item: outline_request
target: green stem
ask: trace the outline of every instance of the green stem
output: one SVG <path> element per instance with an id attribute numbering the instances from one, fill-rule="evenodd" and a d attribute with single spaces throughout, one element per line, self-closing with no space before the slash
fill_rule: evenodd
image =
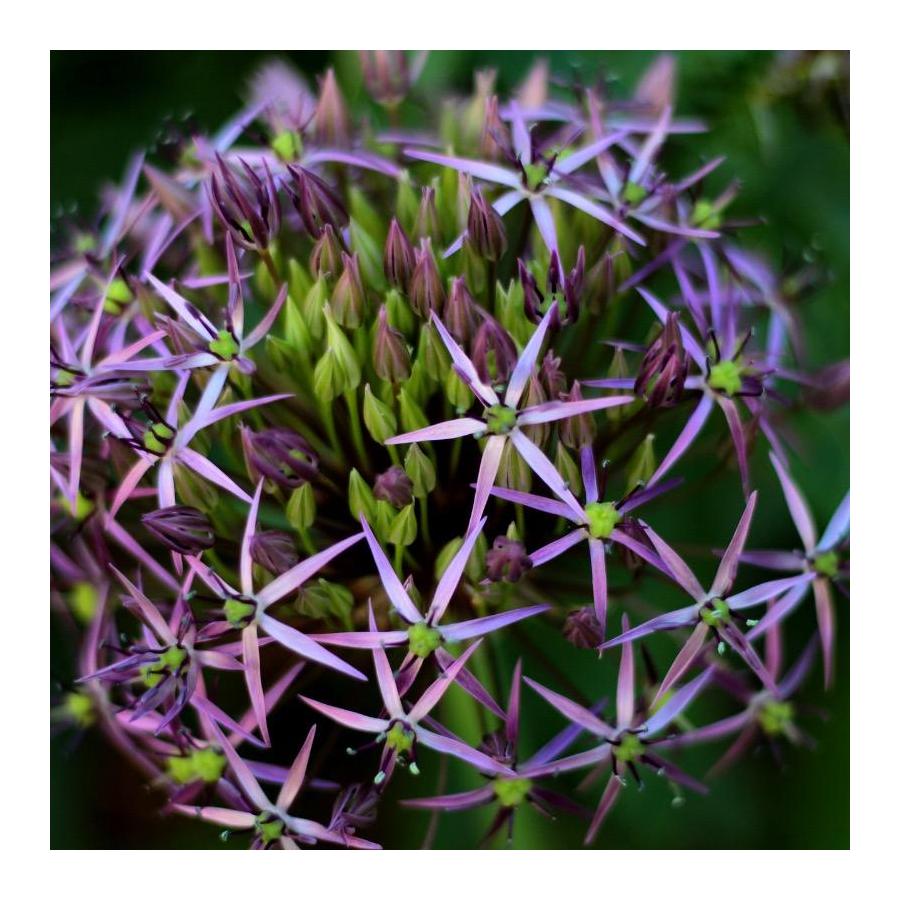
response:
<path id="1" fill-rule="evenodd" d="M 400 544 L 395 545 L 393 564 L 394 569 L 398 577 L 402 580 L 403 576 L 403 563 L 404 547 Z"/>
<path id="2" fill-rule="evenodd" d="M 351 434 L 356 453 L 362 468 L 368 471 L 369 467 L 369 461 L 366 451 L 357 401 L 356 390 L 345 392 L 344 397 L 348 409 L 350 420 Z"/>
<path id="3" fill-rule="evenodd" d="M 433 548 L 429 525 L 428 512 L 428 498 L 426 497 L 419 499 L 420 524 L 422 533 L 426 546 L 429 551 Z"/>
<path id="4" fill-rule="evenodd" d="M 273 281 L 276 290 L 278 290 L 283 280 L 279 273 L 273 258 L 267 249 L 260 249 L 260 256 L 267 270 Z"/>

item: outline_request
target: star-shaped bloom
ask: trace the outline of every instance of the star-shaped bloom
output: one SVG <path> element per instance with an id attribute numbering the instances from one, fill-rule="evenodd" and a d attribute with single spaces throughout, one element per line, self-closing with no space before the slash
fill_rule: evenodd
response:
<path id="1" fill-rule="evenodd" d="M 380 845 L 346 834 L 339 834 L 314 821 L 290 815 L 289 811 L 303 785 L 316 730 L 314 725 L 310 730 L 294 761 L 274 803 L 266 795 L 247 763 L 227 740 L 221 739 L 220 745 L 249 805 L 241 809 L 206 806 L 191 806 L 172 804 L 171 809 L 182 814 L 197 817 L 235 831 L 253 831 L 252 849 L 267 849 L 276 844 L 286 850 L 299 850 L 299 844 L 313 845 L 321 841 L 357 849 L 380 849 Z"/>
<path id="2" fill-rule="evenodd" d="M 69 421 L 69 469 L 66 495 L 74 512 L 77 503 L 83 455 L 85 409 L 89 410 L 105 431 L 120 437 L 128 437 L 128 429 L 110 404 L 133 395 L 134 389 L 123 367 L 142 351 L 165 336 L 164 331 L 153 331 L 130 344 L 109 351 L 97 358 L 97 341 L 104 312 L 105 290 L 99 299 L 86 331 L 75 341 L 70 337 L 64 317 L 58 317 L 52 325 L 56 344 L 51 346 L 51 393 L 54 398 L 50 412 L 51 426 L 66 415 Z M 168 369 L 168 357 L 158 356 L 141 361 L 145 371 Z"/>
<path id="3" fill-rule="evenodd" d="M 447 644 L 479 637 L 550 609 L 548 603 L 512 610 L 452 624 L 440 624 L 464 573 L 465 567 L 486 520 L 482 519 L 477 528 L 471 530 L 447 566 L 437 584 L 429 608 L 423 616 L 399 578 L 367 522 L 363 516 L 362 525 L 383 586 L 392 605 L 409 626 L 405 630 L 352 632 L 316 635 L 316 640 L 321 643 L 356 648 L 407 646 L 407 658 L 399 670 L 404 673 L 403 684 L 409 684 L 426 658 L 442 649 Z M 438 662 L 453 662 L 445 650 Z"/>
<path id="4" fill-rule="evenodd" d="M 768 689 L 777 690 L 771 675 L 738 625 L 738 621 L 746 619 L 742 611 L 779 597 L 794 588 L 811 581 L 816 575 L 811 573 L 766 582 L 736 594 L 730 594 L 736 575 L 741 554 L 748 536 L 757 499 L 757 492 L 752 492 L 729 545 L 722 557 L 710 590 L 705 591 L 689 567 L 673 549 L 647 525 L 643 527 L 672 577 L 694 599 L 694 604 L 675 611 L 665 613 L 626 631 L 604 644 L 604 648 L 628 643 L 656 632 L 694 626 L 694 631 L 680 651 L 659 690 L 659 697 L 685 672 L 704 649 L 708 635 L 712 634 L 719 643 L 721 653 L 727 644 L 740 656 Z"/>
<path id="5" fill-rule="evenodd" d="M 607 209 L 577 191 L 564 186 L 568 177 L 605 150 L 622 140 L 627 132 L 617 131 L 563 157 L 544 158 L 535 154 L 529 129 L 518 105 L 514 103 L 509 106 L 512 123 L 512 148 L 514 169 L 491 162 L 452 156 L 415 149 L 405 149 L 406 157 L 448 167 L 507 189 L 493 204 L 494 210 L 502 217 L 521 202 L 528 202 L 535 222 L 549 253 L 558 252 L 558 242 L 553 215 L 546 198 L 552 198 L 589 215 L 640 245 L 646 244 L 641 236 Z M 445 252 L 445 258 L 461 248 L 466 236 L 464 231 Z"/>
<path id="6" fill-rule="evenodd" d="M 591 564 L 594 611 L 599 628 L 598 644 L 602 644 L 605 636 L 607 601 L 607 582 L 605 557 L 611 542 L 618 543 L 666 573 L 666 568 L 657 555 L 621 526 L 624 518 L 639 507 L 676 486 L 680 482 L 674 479 L 648 488 L 638 488 L 619 501 L 605 501 L 605 467 L 598 472 L 592 447 L 586 444 L 581 450 L 581 466 L 585 495 L 585 505 L 579 504 L 577 510 L 559 500 L 505 488 L 494 487 L 490 492 L 493 496 L 568 520 L 576 526 L 572 531 L 529 554 L 533 567 L 543 565 L 582 541 L 587 539 Z"/>
<path id="7" fill-rule="evenodd" d="M 467 648 L 421 695 L 408 711 L 404 707 L 390 664 L 383 647 L 379 645 L 373 648 L 373 661 L 385 714 L 379 718 L 326 704 L 304 696 L 300 697 L 311 707 L 344 727 L 378 736 L 374 742 L 384 744 L 379 770 L 375 777 L 375 784 L 380 785 L 391 776 L 397 763 L 408 764 L 412 774 L 418 773 L 417 758 L 417 747 L 419 743 L 440 753 L 452 755 L 463 760 L 484 774 L 513 777 L 511 768 L 455 738 L 440 734 L 421 724 L 463 670 L 470 657 L 480 644 L 480 639 Z M 376 630 L 373 620 L 370 630 Z"/>
<path id="8" fill-rule="evenodd" d="M 520 726 L 521 664 L 519 659 L 513 673 L 504 723 L 500 730 L 486 737 L 481 747 L 499 763 L 510 766 L 514 774 L 510 776 L 493 776 L 486 785 L 465 792 L 439 796 L 413 799 L 402 801 L 403 805 L 412 808 L 447 811 L 459 811 L 496 803 L 499 808 L 481 845 L 506 825 L 511 840 L 516 811 L 524 801 L 541 813 L 552 818 L 551 810 L 555 807 L 570 812 L 580 812 L 581 808 L 562 794 L 534 783 L 540 779 L 554 773 L 556 764 L 552 761 L 566 751 L 582 732 L 580 724 L 571 724 L 525 761 L 518 763 Z M 594 713 L 599 712 L 602 702 L 593 708 Z"/>
<path id="9" fill-rule="evenodd" d="M 775 453 L 770 453 L 770 459 L 779 479 L 790 514 L 802 543 L 802 551 L 763 550 L 747 551 L 741 554 L 741 561 L 772 570 L 810 572 L 815 576 L 812 580 L 820 638 L 822 644 L 826 686 L 831 683 L 833 671 L 834 631 L 835 625 L 832 586 L 847 577 L 847 569 L 841 558 L 844 542 L 850 526 L 850 496 L 848 492 L 832 516 L 821 538 L 817 538 L 817 531 L 808 503 L 786 468 Z M 810 584 L 805 582 L 793 589 L 777 608 L 766 614 L 756 628 L 764 630 L 790 613 L 802 601 Z M 753 631 L 748 635 L 751 639 L 756 636 Z"/>
<path id="10" fill-rule="evenodd" d="M 185 371 L 180 377 L 171 398 L 164 418 L 147 399 L 142 399 L 142 406 L 150 421 L 142 431 L 132 418 L 125 421 L 133 436 L 124 439 L 138 454 L 139 458 L 122 480 L 111 505 L 110 515 L 115 516 L 121 506 L 133 492 L 145 474 L 158 462 L 157 488 L 159 507 L 164 508 L 176 505 L 174 472 L 177 465 L 185 466 L 212 483 L 228 491 L 249 504 L 251 497 L 215 464 L 188 446 L 200 431 L 226 418 L 275 401 L 290 398 L 292 394 L 282 394 L 231 403 L 217 408 L 203 409 L 202 398 L 192 416 L 181 427 L 177 426 L 178 413 L 190 373 Z"/>
<path id="11" fill-rule="evenodd" d="M 299 656 L 360 680 L 367 680 L 363 674 L 320 645 L 310 637 L 270 615 L 269 610 L 274 604 L 296 590 L 332 560 L 363 538 L 362 533 L 351 536 L 302 561 L 259 590 L 254 587 L 251 547 L 256 528 L 261 495 L 264 481 L 260 479 L 251 502 L 240 551 L 240 591 L 231 587 L 216 573 L 196 557 L 188 557 L 188 562 L 207 585 L 224 603 L 225 621 L 231 626 L 241 630 L 244 671 L 251 700 L 264 742 L 269 743 L 265 711 L 266 707 L 260 667 L 260 630 Z"/>
<path id="12" fill-rule="evenodd" d="M 678 690 L 661 706 L 645 720 L 637 713 L 635 704 L 633 647 L 626 643 L 623 648 L 619 671 L 616 699 L 617 722 L 615 726 L 610 725 L 590 710 L 526 677 L 526 683 L 564 716 L 602 741 L 597 747 L 556 761 L 544 768 L 556 773 L 611 763 L 612 772 L 597 808 L 585 839 L 586 844 L 591 843 L 625 783 L 622 769 L 627 768 L 637 782 L 642 783 L 637 765 L 646 765 L 678 784 L 700 793 L 707 793 L 706 787 L 656 752 L 668 748 L 674 739 L 660 735 L 680 715 L 711 680 L 714 671 L 709 668 Z M 628 631 L 628 616 L 623 616 L 622 629 Z M 671 685 L 674 680 L 667 676 L 665 680 Z"/>
<path id="13" fill-rule="evenodd" d="M 581 507 L 552 463 L 540 449 L 522 430 L 522 426 L 537 425 L 632 402 L 633 396 L 617 396 L 569 401 L 551 401 L 522 409 L 518 407 L 537 362 L 545 336 L 558 307 L 554 302 L 518 357 L 501 400 L 493 387 L 482 381 L 472 360 L 466 355 L 434 313 L 432 319 L 451 357 L 455 371 L 484 407 L 483 418 L 465 417 L 429 426 L 390 438 L 385 443 L 395 444 L 473 436 L 477 438 L 487 435 L 477 480 L 474 500 L 467 531 L 471 531 L 482 517 L 490 491 L 494 484 L 506 442 L 510 441 L 530 468 L 577 514 L 581 514 Z"/>

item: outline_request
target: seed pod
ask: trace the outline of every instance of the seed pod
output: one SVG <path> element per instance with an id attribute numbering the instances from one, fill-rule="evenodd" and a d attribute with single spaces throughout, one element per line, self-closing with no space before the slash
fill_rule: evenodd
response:
<path id="1" fill-rule="evenodd" d="M 287 571 L 299 562 L 299 558 L 293 538 L 285 532 L 279 531 L 258 531 L 251 540 L 250 549 L 251 558 L 270 573 L 277 576 Z"/>
<path id="2" fill-rule="evenodd" d="M 373 492 L 377 499 L 386 501 L 396 508 L 400 509 L 409 505 L 413 502 L 413 482 L 401 466 L 395 465 L 376 476 Z"/>
<path id="3" fill-rule="evenodd" d="M 501 581 L 516 582 L 532 567 L 532 562 L 528 555 L 524 546 L 520 541 L 511 539 L 505 536 L 497 536 L 494 541 L 492 548 L 487 552 L 485 564 L 488 578 L 492 581 L 497 582 Z"/>
<path id="4" fill-rule="evenodd" d="M 199 510 L 189 506 L 177 505 L 155 510 L 142 516 L 141 520 L 146 529 L 169 549 L 180 554 L 193 556 L 214 546 L 215 538 L 210 520 Z"/>

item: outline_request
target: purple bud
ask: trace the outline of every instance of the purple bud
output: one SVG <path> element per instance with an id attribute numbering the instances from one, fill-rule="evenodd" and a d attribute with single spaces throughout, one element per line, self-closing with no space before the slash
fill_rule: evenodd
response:
<path id="1" fill-rule="evenodd" d="M 372 51 L 359 51 L 362 73 L 367 89 L 374 100 L 383 106 L 395 106 L 405 98 L 411 86 L 410 71 L 405 51 L 397 50 L 376 50 Z"/>
<path id="2" fill-rule="evenodd" d="M 375 371 L 378 377 L 395 384 L 408 378 L 411 370 L 410 355 L 405 341 L 401 333 L 390 327 L 387 317 L 387 308 L 383 305 L 379 310 L 375 335 L 373 343 L 373 362 Z"/>
<path id="3" fill-rule="evenodd" d="M 526 408 L 539 405 L 546 402 L 548 398 L 537 376 L 533 373 L 529 378 L 525 391 L 522 398 L 521 407 Z M 544 448 L 549 440 L 551 432 L 551 425 L 547 423 L 523 426 L 523 432 L 539 447 Z"/>
<path id="4" fill-rule="evenodd" d="M 474 333 L 477 324 L 474 299 L 468 289 L 464 276 L 452 278 L 449 296 L 444 310 L 443 317 L 444 324 L 455 338 L 461 342 L 468 342 Z"/>
<path id="5" fill-rule="evenodd" d="M 292 180 L 288 187 L 293 204 L 311 237 L 318 239 L 327 223 L 337 230 L 347 221 L 347 213 L 339 196 L 324 180 L 301 166 L 287 166 Z"/>
<path id="6" fill-rule="evenodd" d="M 148 531 L 169 549 L 183 555 L 195 555 L 214 546 L 215 538 L 210 521 L 203 513 L 193 507 L 177 505 L 155 510 L 142 516 L 141 521 Z"/>
<path id="7" fill-rule="evenodd" d="M 423 318 L 427 319 L 432 311 L 440 313 L 443 308 L 446 297 L 443 283 L 431 249 L 431 242 L 429 238 L 423 238 L 420 247 L 416 252 L 416 263 L 409 284 L 409 300 L 415 311 Z"/>
<path id="8" fill-rule="evenodd" d="M 281 575 L 300 562 L 293 537 L 284 531 L 272 531 L 259 531 L 253 536 L 250 546 L 250 553 L 252 560 L 274 575 Z"/>
<path id="9" fill-rule="evenodd" d="M 847 359 L 822 368 L 812 374 L 812 384 L 804 388 L 804 395 L 811 408 L 822 411 L 830 411 L 838 408 L 849 402 L 850 396 L 850 363 Z"/>
<path id="10" fill-rule="evenodd" d="M 398 465 L 394 465 L 384 472 L 376 476 L 373 492 L 376 499 L 387 501 L 394 507 L 399 509 L 410 505 L 413 500 L 413 483 L 403 468 Z"/>
<path id="11" fill-rule="evenodd" d="M 532 563 L 522 543 L 502 535 L 495 538 L 492 548 L 487 552 L 485 560 L 487 577 L 492 581 L 497 582 L 501 581 L 516 582 L 532 567 Z"/>
<path id="12" fill-rule="evenodd" d="M 324 275 L 336 276 L 340 270 L 343 252 L 343 246 L 335 230 L 330 223 L 326 223 L 312 250 L 310 258 L 310 268 L 315 277 L 320 277 Z"/>
<path id="13" fill-rule="evenodd" d="M 493 383 L 506 383 L 517 360 L 518 354 L 513 340 L 502 326 L 490 314 L 485 314 L 484 319 L 474 338 L 472 352 L 472 360 L 481 379 Z"/>
<path id="14" fill-rule="evenodd" d="M 349 145 L 349 120 L 344 100 L 338 85 L 333 69 L 329 68 L 319 84 L 319 94 L 314 121 L 316 139 L 320 144 L 342 147 Z"/>
<path id="15" fill-rule="evenodd" d="M 487 99 L 485 107 L 485 116 L 481 139 L 481 151 L 484 156 L 491 159 L 502 157 L 512 162 L 516 156 L 509 132 L 499 115 L 499 105 L 497 96 L 493 95 Z"/>
<path id="16" fill-rule="evenodd" d="M 291 429 L 282 427 L 275 427 L 259 432 L 253 432 L 248 429 L 243 430 L 245 453 L 249 468 L 282 487 L 293 490 L 312 480 L 316 475 L 318 468 L 318 458 L 305 439 Z"/>
<path id="17" fill-rule="evenodd" d="M 646 352 L 635 380 L 635 393 L 644 397 L 650 407 L 669 407 L 675 405 L 681 397 L 688 368 L 685 356 L 677 313 L 670 312 L 662 330 Z"/>
<path id="18" fill-rule="evenodd" d="M 563 629 L 563 636 L 576 647 L 584 649 L 596 649 L 603 640 L 603 631 L 592 606 L 587 606 L 572 612 L 567 616 Z"/>
<path id="19" fill-rule="evenodd" d="M 566 390 L 567 383 L 565 374 L 561 371 L 561 358 L 548 350 L 543 359 L 540 371 L 540 379 L 549 400 L 558 400 Z"/>
<path id="20" fill-rule="evenodd" d="M 217 156 L 218 172 L 213 172 L 209 183 L 211 205 L 225 228 L 229 230 L 236 241 L 244 247 L 255 249 L 266 249 L 280 223 L 279 205 L 273 180 L 267 166 L 265 183 L 250 166 L 241 159 L 244 179 L 240 178 L 225 162 L 221 157 Z"/>
<path id="21" fill-rule="evenodd" d="M 384 248 L 383 265 L 385 274 L 390 284 L 406 292 L 415 263 L 415 256 L 413 248 L 406 234 L 397 219 L 392 218 Z"/>
<path id="22" fill-rule="evenodd" d="M 467 227 L 467 240 L 475 253 L 487 260 L 496 261 L 502 256 L 506 249 L 507 243 L 504 226 L 500 217 L 491 204 L 486 201 L 479 190 L 473 188 L 469 209 Z"/>
<path id="23" fill-rule="evenodd" d="M 358 254 L 351 256 L 342 252 L 343 271 L 334 288 L 331 299 L 331 306 L 335 319 L 340 325 L 350 328 L 357 328 L 364 319 L 366 310 L 366 295 L 361 278 Z"/>
<path id="24" fill-rule="evenodd" d="M 559 436 L 564 445 L 572 449 L 579 449 L 585 446 L 592 444 L 596 435 L 596 426 L 592 413 L 584 413 L 579 415 L 567 417 L 559 423 Z M 576 379 L 567 395 L 563 395 L 563 400 L 576 402 L 584 399 L 580 388 L 580 384 Z"/>

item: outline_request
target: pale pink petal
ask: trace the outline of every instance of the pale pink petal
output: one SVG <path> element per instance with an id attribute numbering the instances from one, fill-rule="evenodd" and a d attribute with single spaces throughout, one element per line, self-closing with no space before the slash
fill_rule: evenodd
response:
<path id="1" fill-rule="evenodd" d="M 243 501 L 249 504 L 252 498 L 220 469 L 210 461 L 195 451 L 187 447 L 182 447 L 178 452 L 177 456 L 178 460 L 209 481 L 219 486 L 233 494 Z M 163 466 L 161 466 L 160 473 L 161 480 Z M 167 505 L 174 503 L 174 490 L 172 502 Z"/>
<path id="2" fill-rule="evenodd" d="M 410 598 L 375 536 L 363 515 L 361 521 L 362 527 L 382 583 L 390 601 L 394 607 L 407 622 L 412 623 L 422 621 L 423 617 Z"/>
<path id="3" fill-rule="evenodd" d="M 404 444 L 436 440 L 452 439 L 477 434 L 486 430 L 486 422 L 472 418 L 461 418 L 445 422 L 427 426 L 423 428 L 388 438 L 385 443 L 389 445 Z"/>
<path id="4" fill-rule="evenodd" d="M 466 533 L 471 533 L 482 518 L 487 501 L 495 482 L 507 436 L 503 435 L 491 435 L 486 442 L 482 454 L 475 489 L 475 494 Z"/>
<path id="5" fill-rule="evenodd" d="M 482 518 L 475 528 L 470 528 L 463 543 L 453 557 L 443 573 L 436 587 L 426 618 L 430 625 L 435 625 L 440 621 L 457 588 L 475 544 L 483 529 L 486 519 Z"/>
<path id="6" fill-rule="evenodd" d="M 385 731 L 389 725 L 389 720 L 372 717 L 323 703 L 301 695 L 301 699 L 314 710 L 342 725 L 354 730 L 372 733 L 379 733 Z"/>
<path id="7" fill-rule="evenodd" d="M 543 317 L 540 323 L 519 356 L 510 378 L 504 397 L 505 404 L 513 408 L 517 407 L 520 398 L 535 368 L 547 332 L 557 311 L 558 304 L 555 300 Z"/>
<path id="8" fill-rule="evenodd" d="M 304 781 L 309 758 L 316 732 L 316 726 L 312 725 L 293 763 L 287 777 L 280 790 L 276 800 L 276 805 L 283 810 L 287 811 L 295 799 Z"/>
<path id="9" fill-rule="evenodd" d="M 261 613 L 258 618 L 259 625 L 268 634 L 281 644 L 304 658 L 311 660 L 355 679 L 363 681 L 367 680 L 365 675 L 329 651 L 325 649 L 308 636 L 265 613 Z"/>

